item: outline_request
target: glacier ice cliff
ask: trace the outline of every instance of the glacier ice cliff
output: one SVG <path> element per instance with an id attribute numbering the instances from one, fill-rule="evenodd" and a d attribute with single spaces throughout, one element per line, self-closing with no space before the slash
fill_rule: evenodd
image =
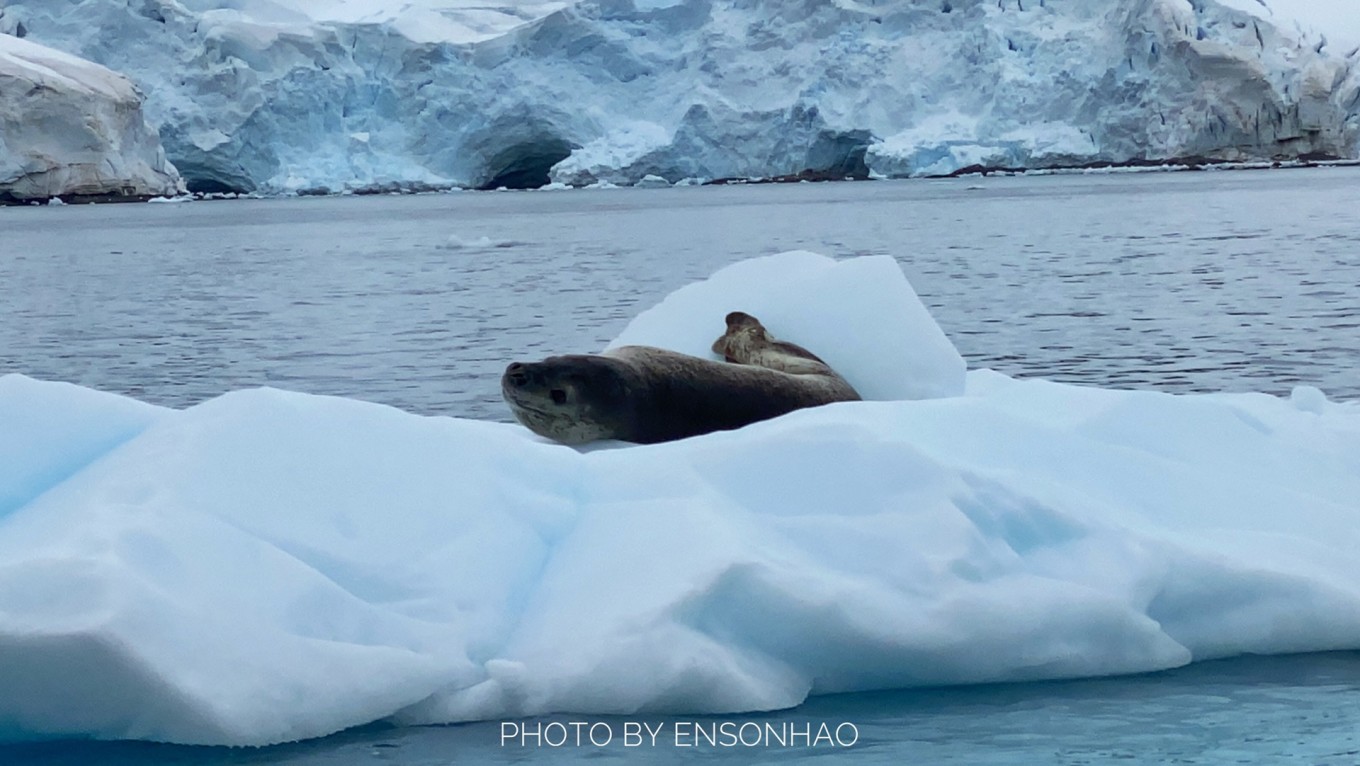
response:
<path id="1" fill-rule="evenodd" d="M 144 197 L 176 194 L 184 189 L 175 168 L 168 162 L 155 129 L 148 125 L 141 108 L 141 98 L 130 80 L 104 67 L 10 35 L 0 35 L 0 202 L 37 201 L 56 197 Z"/>
<path id="2" fill-rule="evenodd" d="M 971 166 L 1033 168 L 1152 162 L 1191 158 L 1232 161 L 1356 156 L 1360 125 L 1360 74 L 1356 51 L 1270 14 L 1268 4 L 1230 0 L 1119 0 L 1056 4 L 1041 0 L 582 0 L 578 2 L 505 2 L 475 7 L 449 0 L 417 0 L 394 10 L 369 0 L 303 3 L 299 0 L 8 0 L 0 14 L 0 31 L 17 32 L 127 73 L 148 93 L 147 109 L 176 165 L 195 191 L 375 191 L 446 186 L 482 187 L 635 182 L 650 174 L 670 181 L 805 174 L 809 177 L 901 177 L 946 174 Z"/>

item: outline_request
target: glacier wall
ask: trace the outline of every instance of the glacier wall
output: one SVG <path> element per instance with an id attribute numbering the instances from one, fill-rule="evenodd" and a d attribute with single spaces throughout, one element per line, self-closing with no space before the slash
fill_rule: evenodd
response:
<path id="1" fill-rule="evenodd" d="M 793 175 L 813 177 L 942 175 L 972 166 L 1035 168 L 1199 157 L 1228 161 L 1356 156 L 1360 126 L 1360 56 L 1319 34 L 1272 23 L 1266 6 L 1210 0 L 1111 0 L 1083 3 L 1036 0 L 593 0 L 468 6 L 443 0 L 418 0 L 389 11 L 374 3 L 305 3 L 300 0 L 10 0 L 0 12 L 0 31 L 17 32 L 128 73 L 148 93 L 148 113 L 190 188 L 202 191 L 373 191 L 448 185 L 483 187 L 635 182 L 648 174 L 678 180 Z"/>
<path id="2" fill-rule="evenodd" d="M 175 168 L 168 162 L 154 128 L 148 125 L 141 108 L 141 97 L 127 78 L 91 62 L 9 35 L 0 35 L 0 203 L 46 200 L 53 198 L 143 197 L 176 194 L 184 189 Z"/>

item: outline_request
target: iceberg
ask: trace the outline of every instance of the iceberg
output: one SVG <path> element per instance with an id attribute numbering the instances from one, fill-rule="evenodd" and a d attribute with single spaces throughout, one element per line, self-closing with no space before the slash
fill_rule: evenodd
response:
<path id="1" fill-rule="evenodd" d="M 1347 0 L 1120 0 L 1088 3 L 997 0 L 930 2 L 592 0 L 480 3 L 422 0 L 394 4 L 365 0 L 9 0 L 0 11 L 0 32 L 17 33 L 129 74 L 147 94 L 146 110 L 175 165 L 195 192 L 365 192 L 412 189 L 614 185 L 736 178 L 885 178 L 951 174 L 969 168 L 1039 168 L 1145 163 L 1350 158 L 1360 156 L 1360 33 Z"/>
<path id="2" fill-rule="evenodd" d="M 185 189 L 175 168 L 168 162 L 155 129 L 148 125 L 142 110 L 142 97 L 126 77 L 99 65 L 8 34 L 0 34 L 0 202 L 44 201 L 63 197 L 88 198 L 141 198 L 179 194 Z"/>
<path id="3" fill-rule="evenodd" d="M 890 256 L 868 256 L 839 261 L 809 251 L 793 251 L 741 261 L 720 270 L 707 279 L 678 289 L 633 319 L 605 350 L 628 345 L 650 345 L 721 361 L 710 347 L 723 328 L 712 320 L 737 310 L 756 315 L 776 338 L 797 338 L 846 379 L 865 400 L 919 399 L 959 395 L 964 392 L 966 363 L 911 287 L 897 262 Z"/>
<path id="4" fill-rule="evenodd" d="M 180 411 L 66 384 L 0 377 L 0 734 L 7 738 L 82 737 L 256 746 L 317 736 L 373 721 L 412 725 L 561 713 L 715 713 L 788 708 L 813 695 L 861 690 L 1134 673 L 1236 655 L 1360 648 L 1360 409 L 1304 387 L 1285 399 L 1262 394 L 1171 395 L 1015 379 L 987 370 L 960 371 L 900 271 L 889 279 L 882 258 L 839 262 L 795 252 L 736 265 L 661 302 L 624 331 L 630 342 L 686 343 L 700 309 L 758 305 L 789 339 L 832 354 L 795 324 L 813 283 L 840 336 L 855 339 L 839 362 L 855 377 L 899 369 L 880 360 L 926 350 L 940 389 L 882 389 L 877 400 L 827 405 L 728 432 L 657 445 L 578 450 L 546 442 L 514 424 L 414 415 L 368 402 L 266 389 L 240 390 Z"/>

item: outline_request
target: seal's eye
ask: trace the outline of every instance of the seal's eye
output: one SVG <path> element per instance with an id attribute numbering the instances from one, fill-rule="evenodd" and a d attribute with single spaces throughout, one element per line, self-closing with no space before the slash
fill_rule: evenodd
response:
<path id="1" fill-rule="evenodd" d="M 562 405 L 566 403 L 568 397 L 564 389 L 552 389 L 550 392 L 550 397 L 555 404 Z"/>

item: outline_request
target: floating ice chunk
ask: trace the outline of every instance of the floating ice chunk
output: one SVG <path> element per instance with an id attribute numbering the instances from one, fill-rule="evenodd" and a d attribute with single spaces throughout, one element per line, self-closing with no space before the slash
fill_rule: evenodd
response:
<path id="1" fill-rule="evenodd" d="M 97 392 L 64 383 L 45 383 L 14 374 L 0 377 L 0 520 L 26 503 L 72 475 L 100 456 L 139 433 L 166 411 L 159 408 L 114 395 Z"/>
<path id="2" fill-rule="evenodd" d="M 647 174 L 634 185 L 637 188 L 666 188 L 671 185 L 664 177 L 651 174 Z"/>
<path id="3" fill-rule="evenodd" d="M 508 239 L 499 239 L 484 235 L 473 237 L 465 237 L 455 234 L 449 236 L 439 247 L 443 249 L 455 250 L 470 249 L 476 250 L 481 249 L 505 249 L 520 246 L 524 242 Z"/>
<path id="4" fill-rule="evenodd" d="M 965 362 L 926 309 L 893 258 L 881 255 L 839 261 L 807 251 L 794 251 L 740 262 L 719 271 L 708 279 L 677 290 L 654 307 L 638 315 L 609 346 L 650 345 L 714 359 L 710 344 L 725 331 L 724 318 L 729 311 L 744 311 L 757 317 L 775 337 L 805 346 L 839 372 L 865 399 L 913 399 L 959 395 L 964 389 Z"/>
<path id="5" fill-rule="evenodd" d="M 1328 399 L 1321 390 L 1312 386 L 1296 386 L 1291 390 L 1290 400 L 1299 410 L 1319 414 L 1328 406 Z"/>
<path id="6" fill-rule="evenodd" d="M 0 731 L 11 737 L 78 736 L 249 746 L 316 736 L 370 722 L 437 723 L 550 713 L 726 713 L 792 706 L 812 694 L 913 686 L 1074 677 L 1155 670 L 1229 654 L 1360 649 L 1360 409 L 1302 388 L 1288 400 L 1260 394 L 1175 395 L 1078 387 L 978 370 L 966 375 L 961 397 L 840 403 L 678 442 L 583 453 L 539 440 L 517 425 L 414 416 L 378 404 L 262 389 L 237 392 L 176 412 L 65 384 L 0 377 Z M 749 297 L 791 337 L 831 316 L 871 342 L 841 365 L 875 371 L 885 343 L 928 337 L 895 268 L 872 258 L 837 263 L 808 252 L 746 261 L 674 294 L 624 333 L 707 345 L 714 331 L 694 329 L 692 310 L 723 312 L 722 299 Z M 836 314 L 862 302 L 878 306 L 882 315 Z M 815 301 L 804 326 L 793 308 Z"/>

